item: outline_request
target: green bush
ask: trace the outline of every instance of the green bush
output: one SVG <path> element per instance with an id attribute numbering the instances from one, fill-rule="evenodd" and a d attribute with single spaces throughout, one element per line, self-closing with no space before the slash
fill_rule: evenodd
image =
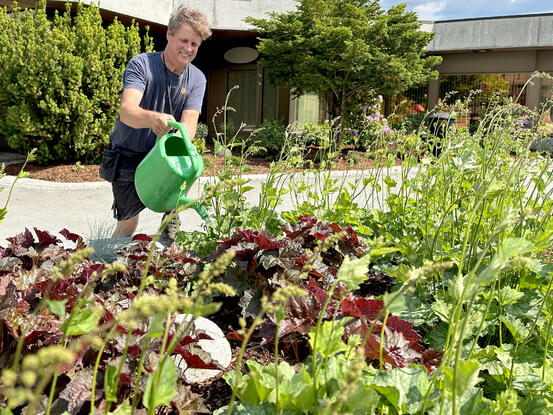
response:
<path id="1" fill-rule="evenodd" d="M 45 0 L 39 0 L 34 13 L 14 8 L 12 15 L 8 14 L 6 8 L 0 8 L 0 107 L 6 115 L 0 119 L 0 133 L 6 137 L 8 145 L 15 150 L 25 153 L 37 147 L 37 161 L 43 164 L 54 161 L 96 161 L 107 144 L 119 107 L 122 74 L 128 61 L 141 50 L 141 40 L 136 23 L 126 29 L 116 18 L 107 28 L 103 28 L 98 6 L 83 7 L 79 2 L 76 15 L 71 16 L 69 3 L 62 16 L 56 12 L 51 21 L 47 17 Z M 152 49 L 151 38 L 146 34 L 143 47 L 148 51 Z"/>
<path id="2" fill-rule="evenodd" d="M 264 157 L 274 159 L 279 155 L 284 145 L 286 134 L 286 126 L 281 120 L 267 120 L 260 125 L 256 130 L 255 135 L 255 144 L 260 148 L 253 155 L 260 157 Z"/>
<path id="3" fill-rule="evenodd" d="M 296 125 L 295 129 L 302 135 L 304 142 L 305 146 L 314 146 L 323 148 L 327 148 L 330 146 L 331 128 L 329 121 L 325 120 L 324 122 L 319 124 L 308 122 L 303 123 Z"/>
<path id="4" fill-rule="evenodd" d="M 201 122 L 198 122 L 195 137 L 195 139 L 206 139 L 208 135 L 208 128 L 206 124 Z"/>

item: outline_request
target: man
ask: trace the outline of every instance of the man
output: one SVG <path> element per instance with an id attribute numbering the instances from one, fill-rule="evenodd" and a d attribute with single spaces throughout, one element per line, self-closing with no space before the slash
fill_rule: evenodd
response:
<path id="1" fill-rule="evenodd" d="M 194 139 L 206 85 L 206 78 L 198 68 L 191 64 L 196 55 L 201 42 L 212 34 L 204 14 L 181 5 L 170 16 L 166 37 L 167 44 L 163 52 L 143 53 L 132 58 L 126 68 L 123 78 L 123 91 L 120 107 L 120 112 L 110 138 L 110 150 L 105 152 L 100 171 L 102 177 L 112 182 L 114 201 L 112 209 L 118 223 L 112 237 L 121 237 L 132 236 L 137 227 L 139 214 L 145 207 L 137 194 L 134 182 L 134 173 L 138 165 L 155 144 L 156 137 L 161 137 L 169 132 L 168 120 L 179 120 L 186 128 L 191 139 Z M 173 238 L 176 225 L 174 222 L 163 236 Z M 106 160 L 106 153 L 111 154 L 111 162 Z M 113 168 L 109 172 L 109 164 Z"/>

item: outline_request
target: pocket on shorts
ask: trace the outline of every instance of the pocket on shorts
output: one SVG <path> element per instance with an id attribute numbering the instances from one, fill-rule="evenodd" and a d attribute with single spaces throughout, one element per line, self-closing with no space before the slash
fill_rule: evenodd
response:
<path id="1" fill-rule="evenodd" d="M 121 155 L 116 151 L 108 149 L 105 149 L 103 153 L 102 160 L 99 171 L 100 176 L 104 179 L 109 182 L 113 182 L 115 178 L 117 170 L 119 157 Z"/>

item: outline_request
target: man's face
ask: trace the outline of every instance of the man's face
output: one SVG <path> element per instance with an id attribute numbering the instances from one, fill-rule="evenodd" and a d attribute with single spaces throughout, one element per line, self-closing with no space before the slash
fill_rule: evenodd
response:
<path id="1" fill-rule="evenodd" d="M 173 33 L 167 32 L 167 46 L 166 50 L 170 55 L 173 61 L 184 68 L 187 65 L 195 58 L 199 47 L 201 43 L 201 36 L 187 23 L 183 23 L 178 30 Z"/>

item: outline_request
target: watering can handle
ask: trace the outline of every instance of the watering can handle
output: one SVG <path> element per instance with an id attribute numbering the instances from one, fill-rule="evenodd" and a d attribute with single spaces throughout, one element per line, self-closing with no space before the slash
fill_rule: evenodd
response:
<path id="1" fill-rule="evenodd" d="M 176 121 L 168 120 L 167 123 L 170 127 L 178 129 L 180 133 L 186 147 L 189 155 L 192 155 L 199 156 L 199 154 L 197 150 L 190 139 L 188 132 L 185 126 L 181 123 Z"/>

